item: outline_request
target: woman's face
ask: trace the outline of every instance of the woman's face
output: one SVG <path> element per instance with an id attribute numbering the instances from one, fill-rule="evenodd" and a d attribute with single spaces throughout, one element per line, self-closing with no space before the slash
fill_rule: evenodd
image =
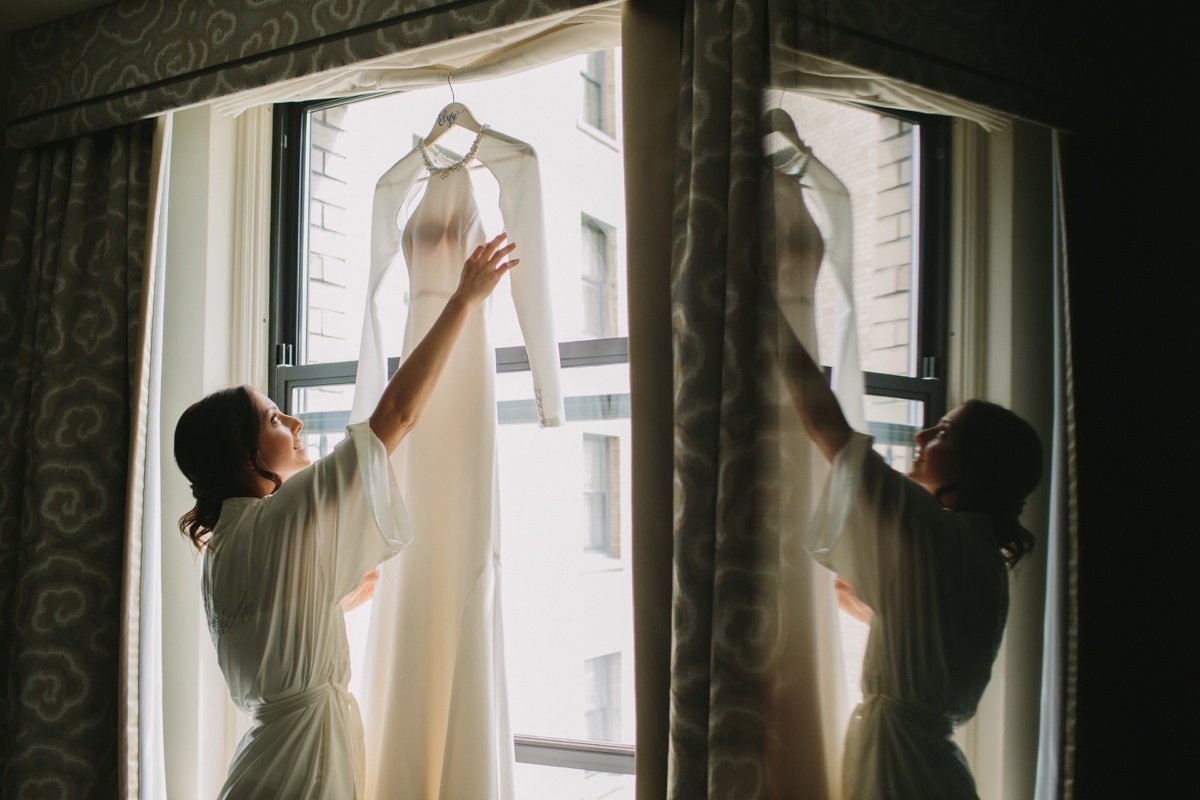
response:
<path id="1" fill-rule="evenodd" d="M 260 463 L 262 467 L 276 474 L 284 481 L 312 463 L 303 445 L 300 432 L 304 425 L 301 421 L 278 410 L 275 404 L 262 394 L 256 393 L 256 400 L 261 416 L 258 444 Z"/>
<path id="2" fill-rule="evenodd" d="M 909 477 L 932 493 L 943 487 L 950 486 L 958 482 L 960 475 L 960 462 L 956 431 L 956 424 L 960 421 L 964 406 L 960 406 L 948 412 L 936 425 L 918 432 L 915 437 L 917 448 L 913 461 Z"/>

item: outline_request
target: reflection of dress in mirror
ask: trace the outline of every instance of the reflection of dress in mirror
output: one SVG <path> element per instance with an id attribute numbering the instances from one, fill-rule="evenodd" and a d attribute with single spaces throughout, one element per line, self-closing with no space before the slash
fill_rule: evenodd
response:
<path id="1" fill-rule="evenodd" d="M 773 739 L 784 749 L 773 758 L 773 771 L 787 797 L 827 798 L 838 781 L 842 737 L 849 710 L 842 675 L 836 601 L 829 574 L 809 558 L 802 548 L 806 525 L 829 467 L 805 434 L 788 395 L 781 393 L 779 406 L 783 436 L 780 441 L 780 612 L 784 632 L 772 700 Z M 779 153 L 768 177 L 775 220 L 774 253 L 779 307 L 798 340 L 813 354 L 818 352 L 815 298 L 818 274 L 823 265 L 839 279 L 838 324 L 850 327 L 825 345 L 845 388 L 842 402 L 849 408 L 862 407 L 851 297 L 842 287 L 849 287 L 851 228 L 849 195 L 841 181 L 806 148 Z M 808 207 L 810 199 L 819 212 L 824 230 L 819 227 Z"/>
<path id="2" fill-rule="evenodd" d="M 366 729 L 368 797 L 457 798 L 506 798 L 512 796 L 512 737 L 508 720 L 500 598 L 500 548 L 496 464 L 495 355 L 488 338 L 485 308 L 470 317 L 420 423 L 393 454 L 415 539 L 403 557 L 383 564 L 372 607 L 361 702 Z M 538 161 L 530 146 L 485 128 L 462 163 L 439 163 L 437 154 L 418 147 L 380 178 L 374 199 L 371 276 L 354 416 L 364 415 L 384 385 L 385 359 L 375 292 L 402 255 L 408 269 L 410 302 L 403 352 L 406 357 L 435 321 L 456 286 L 465 259 L 486 239 L 466 162 L 474 155 L 498 180 L 502 219 L 521 263 L 511 274 L 512 294 L 530 358 L 541 425 L 561 425 L 563 418 L 557 347 L 551 316 Z M 425 192 L 401 229 L 397 219 L 419 177 L 428 174 Z"/>

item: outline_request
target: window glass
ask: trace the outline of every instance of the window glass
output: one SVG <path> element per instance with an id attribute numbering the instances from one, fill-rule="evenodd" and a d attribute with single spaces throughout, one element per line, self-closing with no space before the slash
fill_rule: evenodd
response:
<path id="1" fill-rule="evenodd" d="M 608 338 L 616 335 L 618 308 L 616 287 L 617 283 L 615 265 L 615 242 L 609 226 L 585 216 L 582 225 L 582 255 L 581 282 L 583 306 L 581 338 Z"/>
<path id="2" fill-rule="evenodd" d="M 537 153 L 542 183 L 545 231 L 555 325 L 564 354 L 577 353 L 563 371 L 568 426 L 539 430 L 530 374 L 515 348 L 525 344 L 505 278 L 489 303 L 489 333 L 499 361 L 496 382 L 501 585 L 512 727 L 516 736 L 632 744 L 634 728 L 631 583 L 628 566 L 629 494 L 629 384 L 623 337 L 626 332 L 623 164 L 615 128 L 620 50 L 580 56 L 513 76 L 454 87 L 455 96 L 480 122 L 531 145 Z M 372 197 L 377 179 L 427 135 L 450 94 L 445 86 L 314 107 L 304 116 L 306 139 L 299 227 L 299 284 L 296 366 L 280 369 L 279 388 L 305 425 L 306 442 L 314 454 L 327 454 L 343 436 L 351 407 L 368 273 Z M 632 778 L 594 770 L 542 767 L 518 770 L 518 797 L 632 797 Z M 384 352 L 393 359 L 401 355 L 408 300 L 407 274 L 398 262 L 376 298 L 384 313 Z M 498 207 L 499 187 L 489 171 L 477 162 L 467 167 L 487 236 L 504 230 Z M 370 603 L 347 616 L 354 676 L 361 676 Z M 443 156 L 456 160 L 471 149 L 474 134 L 454 128 L 433 145 Z M 576 787 L 565 794 L 537 790 L 547 770 Z M 426 184 L 422 178 L 406 208 L 412 210 Z M 580 108 L 600 114 L 581 119 Z M 539 114 L 528 113 L 535 97 Z"/>
<path id="3" fill-rule="evenodd" d="M 482 122 L 532 145 L 539 155 L 555 322 L 564 355 L 576 354 L 563 371 L 568 427 L 539 430 L 530 375 L 514 348 L 524 343 L 505 280 L 490 303 L 489 331 L 497 352 L 497 433 L 503 602 L 511 717 L 519 754 L 538 750 L 521 737 L 632 745 L 634 729 L 632 591 L 629 558 L 630 439 L 628 370 L 623 351 L 607 348 L 626 334 L 623 169 L 618 131 L 620 50 L 581 56 L 508 78 L 455 86 L 455 95 Z M 291 411 L 304 420 L 306 441 L 313 454 L 326 454 L 341 440 L 351 404 L 368 270 L 372 194 L 377 179 L 427 134 L 438 111 L 451 99 L 445 87 L 315 107 L 307 115 L 300 230 L 297 366 L 280 370 Z M 779 99 L 818 158 L 849 187 L 853 208 L 857 335 L 867 387 L 866 413 L 876 448 L 896 468 L 906 472 L 912 456 L 912 437 L 936 403 L 935 382 L 917 379 L 921 285 L 922 125 L 861 108 L 785 94 Z M 554 758 L 518 756 L 519 797 L 632 797 L 632 776 L 546 764 Z M 408 301 L 407 277 L 399 264 L 379 294 L 387 355 L 400 356 Z M 488 171 L 477 164 L 468 168 L 487 234 L 499 233 L 498 187 Z M 833 342 L 836 307 L 829 269 L 818 275 L 815 313 L 821 345 Z M 866 629 L 847 617 L 843 622 L 850 692 L 856 692 Z M 356 675 L 360 675 L 370 604 L 347 617 Z M 474 135 L 455 129 L 434 145 L 443 156 L 456 160 L 470 149 Z M 829 221 L 810 203 L 817 224 L 828 234 Z M 538 115 L 521 98 L 537 98 Z"/>
<path id="4" fill-rule="evenodd" d="M 580 71 L 584 93 L 582 119 L 586 124 L 610 137 L 615 137 L 615 123 L 616 89 L 614 84 L 613 51 L 597 51 L 587 55 L 585 67 Z"/>
<path id="5" fill-rule="evenodd" d="M 917 317 L 919 238 L 914 232 L 919 230 L 919 125 L 877 112 L 785 92 L 778 104 L 793 117 L 800 135 L 818 157 L 850 191 L 853 225 L 853 268 L 858 344 L 863 371 L 916 377 L 915 337 Z M 816 307 L 819 339 L 823 348 L 833 341 L 835 321 L 835 283 L 829 269 L 823 269 L 817 278 Z M 828 236 L 830 222 L 822 217 L 818 203 L 806 203 L 823 233 Z M 823 363 L 829 363 L 830 353 L 822 352 Z"/>
<path id="6" fill-rule="evenodd" d="M 518 415 L 512 402 L 528 403 L 530 377 L 528 372 L 501 373 L 496 383 L 502 422 L 498 430 L 505 629 L 512 725 L 515 732 L 577 740 L 591 739 L 589 690 L 584 674 L 584 663 L 616 653 L 622 674 L 608 700 L 622 721 L 617 741 L 634 744 L 632 592 L 630 561 L 630 504 L 620 502 L 631 490 L 628 368 L 623 363 L 563 369 L 568 426 L 538 430 L 534 409 Z"/>

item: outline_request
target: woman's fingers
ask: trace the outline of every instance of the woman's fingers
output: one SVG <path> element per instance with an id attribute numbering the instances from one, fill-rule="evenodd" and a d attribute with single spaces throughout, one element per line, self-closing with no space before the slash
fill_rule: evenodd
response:
<path id="1" fill-rule="evenodd" d="M 492 292 L 502 276 L 519 263 L 519 259 L 503 260 L 516 249 L 516 243 L 504 243 L 507 237 L 506 233 L 501 233 L 488 242 L 476 248 L 464 265 L 459 288 L 459 293 L 473 304 L 481 301 Z"/>
<path id="2" fill-rule="evenodd" d="M 509 254 L 516 248 L 516 244 L 512 243 L 496 251 L 488 261 L 488 265 L 494 269 L 498 266 L 501 260 Z"/>
<path id="3" fill-rule="evenodd" d="M 507 236 L 506 232 L 502 232 L 484 245 L 484 256 L 485 260 L 490 260 Z"/>

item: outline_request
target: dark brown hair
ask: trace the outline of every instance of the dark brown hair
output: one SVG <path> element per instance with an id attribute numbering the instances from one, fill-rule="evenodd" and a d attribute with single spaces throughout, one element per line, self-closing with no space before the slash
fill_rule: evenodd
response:
<path id="1" fill-rule="evenodd" d="M 997 522 L 997 541 L 1010 569 L 1034 548 L 1035 538 L 1018 521 L 1027 497 L 1039 484 L 1042 473 L 1042 448 L 1038 437 L 1032 426 L 1013 412 L 997 404 L 979 400 L 969 400 L 964 404 L 954 426 L 961 478 L 956 484 L 938 490 L 938 495 L 956 491 L 955 510 L 987 513 Z"/>
<path id="2" fill-rule="evenodd" d="M 176 426 L 174 440 L 174 456 L 179 469 L 190 482 L 196 505 L 179 519 L 179 530 L 199 549 L 204 549 L 220 515 L 223 500 L 232 497 L 255 496 L 245 476 L 245 463 L 251 463 L 256 473 L 274 483 L 277 490 L 282 483 L 280 476 L 262 467 L 258 445 L 261 423 L 261 412 L 256 402 L 253 390 L 245 385 L 216 391 L 190 406 L 181 416 Z"/>

